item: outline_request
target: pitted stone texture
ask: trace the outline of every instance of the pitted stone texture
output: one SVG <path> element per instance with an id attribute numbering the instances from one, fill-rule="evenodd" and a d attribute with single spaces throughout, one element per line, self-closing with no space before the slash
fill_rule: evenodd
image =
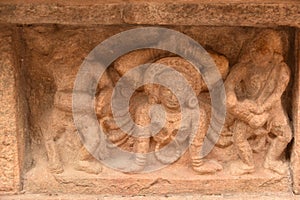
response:
<path id="1" fill-rule="evenodd" d="M 300 27 L 299 15 L 300 2 L 293 0 L 270 0 L 262 2 L 257 0 L 248 1 L 234 0 L 228 0 L 222 1 L 218 0 L 192 1 L 183 0 L 175 1 L 166 0 L 162 1 L 154 0 L 148 1 L 126 0 L 118 0 L 102 1 L 91 0 L 82 2 L 73 0 L 69 1 L 57 0 L 53 1 L 49 0 L 28 1 L 12 0 L 3 0 L 0 4 L 0 23 L 36 24 L 50 23 L 61 24 L 144 24 L 167 25 L 196 25 L 241 26 L 275 26 L 279 25 Z"/>
<path id="2" fill-rule="evenodd" d="M 295 48 L 296 54 L 296 65 L 297 63 L 296 71 L 294 87 L 293 106 L 293 118 L 294 124 L 293 122 L 294 130 L 294 142 L 292 150 L 291 165 L 293 177 L 293 189 L 296 194 L 300 194 L 300 134 L 299 130 L 300 126 L 299 119 L 300 121 L 300 112 L 299 91 L 300 81 L 299 77 L 300 73 L 299 69 L 300 65 L 300 31 L 298 30 L 296 34 L 296 50 Z"/>
<path id="3" fill-rule="evenodd" d="M 14 59 L 12 32 L 5 27 L 0 27 L 0 87 L 0 138 L 0 193 L 13 193 L 18 192 L 21 186 L 20 179 L 20 173 L 22 160 L 24 156 L 20 154 L 23 150 L 23 127 L 24 121 L 19 118 L 26 115 L 23 114 L 21 105 L 25 102 L 19 97 L 20 94 L 17 87 L 19 74 Z"/>
<path id="4" fill-rule="evenodd" d="M 202 25 L 225 26 L 274 26 L 278 25 L 295 26 L 299 27 L 299 12 L 298 12 L 300 4 L 294 1 L 289 1 L 284 4 L 279 1 L 270 1 L 262 3 L 259 1 L 246 2 L 236 1 L 214 1 L 196 1 L 156 2 L 142 2 L 129 4 L 124 11 L 124 20 L 126 23 L 137 24 L 162 24 L 185 25 Z"/>
<path id="5" fill-rule="evenodd" d="M 182 194 L 178 195 L 170 194 L 162 196 L 163 195 L 153 195 L 143 196 L 145 195 L 137 196 L 130 196 L 108 195 L 64 195 L 60 194 L 56 195 L 48 194 L 32 194 L 12 196 L 1 196 L 7 200 L 87 200 L 85 199 L 93 200 L 97 200 L 101 199 L 106 200 L 188 200 L 192 199 L 207 200 L 241 200 L 245 199 L 250 200 L 276 200 L 287 199 L 285 200 L 292 199 L 300 199 L 296 197 L 291 193 L 283 193 L 277 192 L 279 193 L 267 193 L 253 194 L 249 193 L 237 194 L 230 194 L 212 195 L 190 194 Z"/>
<path id="6" fill-rule="evenodd" d="M 289 173 L 281 176 L 268 172 L 261 171 L 255 174 L 238 177 L 226 175 L 228 171 L 228 165 L 224 165 L 224 172 L 211 176 L 199 176 L 187 167 L 188 156 L 176 164 L 153 174 L 129 175 L 114 171 L 103 167 L 103 171 L 99 175 L 94 175 L 76 171 L 74 166 L 79 159 L 77 155 L 80 148 L 80 142 L 74 127 L 71 115 L 67 111 L 61 110 L 56 111 L 57 126 L 62 127 L 55 131 L 51 129 L 58 154 L 64 169 L 62 174 L 52 174 L 47 172 L 47 158 L 46 149 L 43 140 L 43 132 L 39 131 L 49 121 L 46 114 L 45 121 L 41 121 L 43 114 L 55 104 L 55 95 L 58 91 L 62 94 L 72 91 L 73 83 L 76 77 L 76 73 L 85 57 L 97 44 L 115 34 L 134 27 L 130 26 L 88 26 L 82 27 L 58 25 L 23 26 L 24 39 L 27 49 L 24 60 L 26 64 L 27 80 L 29 84 L 28 101 L 30 109 L 30 131 L 28 135 L 32 141 L 29 152 L 32 156 L 31 166 L 25 169 L 27 171 L 24 177 L 24 188 L 27 192 L 42 193 L 49 193 L 92 194 L 161 194 L 190 192 L 212 194 L 227 192 L 237 192 L 288 191 L 290 186 Z M 231 66 L 236 63 L 243 45 L 261 29 L 238 27 L 196 27 L 174 26 L 172 28 L 188 35 L 197 41 L 205 48 L 218 52 L 228 58 Z M 223 162 L 235 159 L 236 155 L 231 147 L 225 151 L 219 148 L 211 155 Z M 290 29 L 283 28 L 278 30 L 283 37 L 286 55 L 289 51 Z M 62 104 L 64 108 L 71 108 L 71 98 L 65 94 L 67 100 Z M 257 157 L 257 164 L 261 165 L 263 158 L 263 153 Z M 257 166 L 259 170 L 262 166 Z"/>

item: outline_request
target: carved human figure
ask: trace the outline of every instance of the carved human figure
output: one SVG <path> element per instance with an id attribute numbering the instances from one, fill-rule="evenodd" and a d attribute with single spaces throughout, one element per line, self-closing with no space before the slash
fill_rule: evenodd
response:
<path id="1" fill-rule="evenodd" d="M 129 53 L 122 56 L 115 61 L 111 66 L 107 68 L 104 74 L 110 79 L 102 78 L 98 84 L 99 93 L 96 94 L 95 105 L 95 109 L 100 126 L 101 125 L 102 129 L 106 136 L 106 142 L 105 146 L 109 148 L 120 148 L 126 151 L 131 151 L 134 140 L 129 134 L 121 130 L 117 124 L 115 119 L 113 115 L 111 104 L 113 96 L 113 91 L 116 84 L 119 80 L 121 76 L 125 75 L 129 70 L 141 64 L 147 63 L 149 61 L 153 60 L 162 51 L 157 51 L 153 49 L 151 50 L 139 50 L 142 52 L 134 51 Z M 129 84 L 135 84 L 139 83 L 142 76 L 136 73 L 131 78 Z M 124 98 L 124 94 L 121 92 L 117 94 L 118 98 Z M 130 106 L 130 111 L 132 108 Z"/>
<path id="2" fill-rule="evenodd" d="M 95 107 L 96 112 L 99 123 L 101 125 L 102 129 L 106 136 L 106 146 L 110 147 L 114 147 L 123 148 L 126 146 L 124 150 L 131 150 L 127 147 L 131 146 L 130 135 L 120 129 L 121 128 L 117 125 L 112 112 L 111 103 L 113 96 L 113 92 L 115 85 L 115 83 L 119 80 L 120 76 L 114 69 L 114 68 L 109 67 L 106 72 L 110 77 L 110 84 L 107 84 L 107 81 L 100 81 L 99 86 L 99 92 L 96 96 Z"/>
<path id="3" fill-rule="evenodd" d="M 232 174 L 240 175 L 255 172 L 255 165 L 252 150 L 248 140 L 252 136 L 257 136 L 262 137 L 268 134 L 273 134 L 275 137 L 271 142 L 263 164 L 264 168 L 269 169 L 281 174 L 285 172 L 284 162 L 282 161 L 281 156 L 290 141 L 292 137 L 292 133 L 287 115 L 282 105 L 281 97 L 287 86 L 290 78 L 290 69 L 284 61 L 282 54 L 283 53 L 281 39 L 278 33 L 273 30 L 265 30 L 258 33 L 246 48 L 243 55 L 237 64 L 231 70 L 225 82 L 227 98 L 227 107 L 229 114 L 233 116 L 234 120 L 233 131 L 233 140 L 237 150 L 240 160 L 232 164 L 231 169 Z"/>
<path id="4" fill-rule="evenodd" d="M 69 134 L 72 141 L 72 148 L 79 150 L 78 157 L 73 167 L 77 170 L 84 171 L 88 173 L 97 174 L 102 171 L 102 166 L 87 150 L 82 143 L 83 142 L 74 138 L 78 137 L 77 130 L 74 126 L 73 122 L 72 111 L 72 105 L 73 83 L 75 79 L 75 74 L 70 74 L 54 70 L 53 75 L 55 79 L 57 87 L 57 90 L 54 95 L 54 102 L 52 107 L 47 111 L 43 114 L 41 121 L 42 125 L 41 124 L 48 160 L 48 168 L 50 172 L 55 173 L 61 173 L 64 171 L 61 156 L 56 144 L 55 140 L 63 134 Z M 98 89 L 105 91 L 107 87 L 111 87 L 111 81 L 106 72 L 100 83 L 105 82 L 105 84 L 100 84 L 104 87 Z M 97 142 L 93 143 L 92 151 L 105 152 L 98 149 L 106 146 L 102 144 L 102 138 L 98 138 Z M 87 134 L 83 132 L 96 132 L 90 127 L 86 127 L 81 130 L 82 134 Z M 81 95 L 85 95 L 89 98 L 93 98 L 92 94 L 86 92 Z M 83 118 L 84 117 L 88 120 L 89 116 L 84 114 Z M 94 61 L 89 61 L 89 64 L 96 64 L 92 62 Z M 84 110 L 84 107 L 80 108 Z M 95 81 L 96 85 L 98 83 Z"/>
<path id="5" fill-rule="evenodd" d="M 189 149 L 190 157 L 193 169 L 200 174 L 214 173 L 215 172 L 222 169 L 222 166 L 215 161 L 205 161 L 201 156 L 201 152 L 204 139 L 206 132 L 206 113 L 200 106 L 200 117 L 197 122 L 197 117 L 193 117 L 193 113 L 198 102 L 197 98 L 192 96 L 186 88 L 185 83 L 180 80 L 174 81 L 174 74 L 168 69 L 162 69 L 156 65 L 151 65 L 144 74 L 150 75 L 150 79 L 156 79 L 156 81 L 162 81 L 167 84 L 172 88 L 171 84 L 176 84 L 176 91 L 172 91 L 166 87 L 154 84 L 145 85 L 145 90 L 148 95 L 149 100 L 147 103 L 139 105 L 135 114 L 135 123 L 144 127 L 150 124 L 153 119 L 155 123 L 155 118 L 162 118 L 155 113 L 150 111 L 153 104 L 160 104 L 165 107 L 166 117 L 166 121 L 162 129 L 156 134 L 152 136 L 150 132 L 138 132 L 134 151 L 137 152 L 134 164 L 133 162 L 128 171 L 133 172 L 139 171 L 143 169 L 147 162 L 146 152 L 147 154 L 150 149 L 150 137 L 152 137 L 156 143 L 154 151 L 158 160 L 165 164 L 170 164 L 177 160 L 181 155 L 183 149 L 181 149 L 181 144 L 188 141 L 190 144 Z M 183 75 L 197 96 L 200 92 L 203 85 L 202 80 L 200 75 L 190 63 L 179 57 L 166 57 L 156 61 L 155 64 L 162 64 L 173 68 Z M 175 94 L 185 98 L 183 106 L 189 111 L 190 115 L 187 119 L 182 118 L 181 107 Z M 167 144 L 169 147 L 165 151 L 158 151 Z M 180 128 L 181 125 L 182 131 L 181 135 L 177 135 Z M 193 134 L 192 128 L 198 128 Z M 199 121 L 199 127 L 195 126 Z M 149 77 L 145 77 L 144 78 L 149 79 Z"/>
<path id="6" fill-rule="evenodd" d="M 112 143 L 119 148 L 130 151 L 132 150 L 132 143 L 134 143 L 134 138 L 130 137 L 130 133 L 126 133 L 121 130 L 116 123 L 112 113 L 111 105 L 112 95 L 115 84 L 119 81 L 120 77 L 124 76 L 127 72 L 135 67 L 139 66 L 146 63 L 152 62 L 162 57 L 170 54 L 171 53 L 162 50 L 156 49 L 142 49 L 140 50 L 133 51 L 122 56 L 115 61 L 112 66 L 107 69 L 107 74 L 109 74 L 111 79 L 110 79 L 109 85 L 107 81 L 103 81 L 99 83 L 100 93 L 96 95 L 96 102 L 95 107 L 98 119 L 109 141 L 110 142 L 106 144 Z M 143 81 L 143 70 L 136 70 L 127 78 L 128 84 L 135 88 L 139 84 Z M 120 93 L 116 94 L 117 98 L 124 98 L 126 94 L 122 91 Z M 135 112 L 135 105 L 130 105 L 130 112 L 133 113 Z M 143 87 L 137 89 L 139 93 L 143 93 Z M 128 88 L 124 88 L 121 90 L 126 90 Z M 135 94 L 132 98 L 136 98 Z M 126 84 L 122 86 L 126 87 Z"/>
<path id="7" fill-rule="evenodd" d="M 191 143 L 189 150 L 193 169 L 200 174 L 213 173 L 221 169 L 221 165 L 214 161 L 204 161 L 201 156 L 202 146 L 206 131 L 210 122 L 203 106 L 200 104 L 200 126 L 193 138 L 191 135 L 191 130 L 195 125 L 195 120 L 192 116 L 189 120 L 183 119 L 183 126 L 185 127 L 186 133 L 176 137 L 181 121 L 181 112 L 179 103 L 173 93 L 166 88 L 151 84 L 137 89 L 137 94 L 132 96 L 133 101 L 129 109 L 136 123 L 142 126 L 147 126 L 150 121 L 160 117 L 154 112 L 149 116 L 149 112 L 153 104 L 160 104 L 166 108 L 167 121 L 163 129 L 157 134 L 152 136 L 150 133 L 142 132 L 137 133 L 138 137 L 134 137 L 129 133 L 124 133 L 116 124 L 113 118 L 110 104 L 112 96 L 113 87 L 108 87 L 99 94 L 96 101 L 96 108 L 99 121 L 110 142 L 117 146 L 136 153 L 135 162 L 124 171 L 135 172 L 142 170 L 145 167 L 147 160 L 146 156 L 142 154 L 153 150 L 157 159 L 164 164 L 168 164 L 172 163 L 178 159 L 182 152 L 181 143 L 186 142 Z M 114 69 L 119 73 L 120 77 L 124 75 L 135 67 L 147 63 L 154 63 L 164 64 L 172 67 L 179 72 L 183 74 L 186 79 L 189 80 L 189 84 L 194 89 L 197 95 L 201 92 L 207 92 L 208 89 L 202 78 L 192 65 L 182 59 L 164 51 L 152 49 L 144 49 L 131 52 L 119 58 L 113 65 Z M 149 69 L 145 68 L 139 68 L 131 73 L 130 77 L 127 77 L 128 84 L 135 88 L 143 82 L 144 75 L 148 73 L 153 75 L 149 79 L 161 79 L 170 84 L 174 84 L 174 80 L 172 76 L 168 76 L 168 71 L 163 72 L 155 67 L 149 67 L 153 70 L 149 73 Z M 210 52 L 210 53 L 221 73 L 223 80 L 227 76 L 228 70 L 228 60 L 223 56 Z M 184 87 L 178 87 L 182 84 L 176 81 L 176 86 L 182 94 L 182 96 L 186 97 L 184 105 L 192 113 L 194 109 L 192 104 L 198 102 L 197 99 L 190 98 L 190 95 Z M 125 93 L 121 90 L 118 98 L 124 97 Z M 167 151 L 158 151 L 167 145 Z M 113 79 L 113 84 L 116 84 L 118 77 Z M 154 149 L 151 148 L 152 144 L 154 140 Z M 142 99 L 139 97 L 146 97 L 147 100 Z M 133 149 L 131 143 L 134 142 Z M 175 142 L 170 144 L 173 140 Z M 131 146 L 131 148 L 126 147 Z"/>

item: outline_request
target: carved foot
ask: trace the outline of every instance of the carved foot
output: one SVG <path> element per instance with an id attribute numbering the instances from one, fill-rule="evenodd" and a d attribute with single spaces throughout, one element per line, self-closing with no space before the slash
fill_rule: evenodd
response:
<path id="1" fill-rule="evenodd" d="M 99 162 L 95 161 L 79 161 L 77 165 L 76 164 L 75 169 L 79 171 L 83 171 L 91 174 L 99 174 L 102 170 L 102 166 Z"/>
<path id="2" fill-rule="evenodd" d="M 207 161 L 206 161 L 202 163 L 203 164 L 196 166 L 198 165 L 193 165 L 193 170 L 199 174 L 203 175 L 204 174 L 213 174 L 217 172 L 217 171 L 221 171 L 223 169 L 222 165 L 220 165 L 217 161 L 211 160 Z"/>
<path id="3" fill-rule="evenodd" d="M 235 162 L 231 164 L 230 169 L 230 174 L 233 175 L 237 176 L 247 174 L 252 173 L 256 170 L 255 169 L 254 165 L 248 165 L 239 160 L 240 161 L 235 161 Z"/>
<path id="4" fill-rule="evenodd" d="M 63 172 L 64 170 L 62 164 L 59 162 L 52 162 L 48 164 L 48 169 L 50 173 L 59 174 Z"/>
<path id="5" fill-rule="evenodd" d="M 144 165 L 143 165 L 138 164 L 134 162 L 127 167 L 121 170 L 125 172 L 123 173 L 130 173 L 128 174 L 133 173 L 137 173 L 141 172 L 144 168 Z"/>
<path id="6" fill-rule="evenodd" d="M 281 175 L 283 175 L 287 173 L 287 164 L 282 161 L 278 160 L 279 161 L 275 160 L 266 160 L 263 165 L 264 168 L 268 169 L 277 173 Z"/>

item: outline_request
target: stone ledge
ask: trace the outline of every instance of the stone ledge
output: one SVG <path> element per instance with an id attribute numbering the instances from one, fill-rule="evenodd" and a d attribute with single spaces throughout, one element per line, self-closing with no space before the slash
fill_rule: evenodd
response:
<path id="1" fill-rule="evenodd" d="M 53 194 L 59 193 L 64 194 L 69 194 L 120 195 L 158 195 L 181 194 L 189 193 L 207 195 L 233 193 L 255 193 L 257 194 L 266 192 L 290 192 L 290 174 L 278 175 L 266 170 L 261 169 L 252 174 L 241 176 L 234 176 L 228 175 L 228 166 L 223 170 L 227 172 L 219 172 L 214 175 L 197 175 L 189 168 L 177 166 L 169 166 L 162 170 L 154 172 L 149 176 L 146 174 L 126 174 L 104 167 L 103 172 L 97 175 L 89 174 L 75 170 L 70 166 L 61 174 L 51 174 L 47 172 L 46 164 L 32 169 L 24 176 L 24 185 L 23 189 L 28 193 L 42 194 L 40 193 Z"/>
<path id="2" fill-rule="evenodd" d="M 192 199 L 211 200 L 239 200 L 243 199 L 252 200 L 260 200 L 258 199 L 268 200 L 295 199 L 295 196 L 291 193 L 283 193 L 277 192 L 279 193 L 274 193 L 248 194 L 242 193 L 244 194 L 234 194 L 212 195 L 190 194 L 172 195 L 168 195 L 164 196 L 160 195 L 138 196 L 130 196 L 108 195 L 110 196 L 104 195 L 72 195 L 56 194 L 52 195 L 48 194 L 29 194 L 10 196 L 0 196 L 0 200 L 2 198 L 6 200 L 88 200 L 86 199 L 93 200 L 97 200 L 101 199 L 106 200 L 160 200 L 188 200 Z"/>
<path id="3" fill-rule="evenodd" d="M 90 0 L 83 2 L 75 0 L 68 1 L 58 0 L 53 1 L 47 0 L 40 0 L 36 1 L 28 0 L 23 1 L 15 0 L 3 0 L 0 4 L 0 23 L 33 24 L 57 24 L 82 25 L 97 24 L 101 25 L 122 24 L 171 25 L 203 25 L 226 26 L 285 26 L 300 27 L 300 2 L 293 0 L 282 1 L 282 0 L 270 0 L 263 3 L 257 0 L 246 2 L 238 0 L 230 0 L 221 1 L 217 0 L 209 1 L 182 0 L 176 1 L 163 1 L 153 0 L 147 1 L 125 0 L 118 0 L 102 1 Z"/>

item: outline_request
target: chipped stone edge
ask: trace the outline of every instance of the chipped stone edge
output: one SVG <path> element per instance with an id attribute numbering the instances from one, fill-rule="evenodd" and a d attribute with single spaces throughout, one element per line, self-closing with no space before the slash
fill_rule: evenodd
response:
<path id="1" fill-rule="evenodd" d="M 250 3 L 244 2 L 227 2 L 223 3 L 219 2 L 184 2 L 180 1 L 174 2 L 153 2 L 144 0 L 137 2 L 128 1 L 126 2 L 120 0 L 112 2 L 95 2 L 76 4 L 71 2 L 61 3 L 58 1 L 44 3 L 40 2 L 32 3 L 17 3 L 13 1 L 10 3 L 0 3 L 0 23 L 25 24 L 44 24 L 91 25 L 105 25 L 128 24 L 157 25 L 184 25 L 243 26 L 251 26 L 255 27 L 270 26 L 283 26 L 300 27 L 300 1 L 288 1 L 284 3 L 276 1 L 270 1 L 266 3 L 262 3 L 255 1 Z"/>

